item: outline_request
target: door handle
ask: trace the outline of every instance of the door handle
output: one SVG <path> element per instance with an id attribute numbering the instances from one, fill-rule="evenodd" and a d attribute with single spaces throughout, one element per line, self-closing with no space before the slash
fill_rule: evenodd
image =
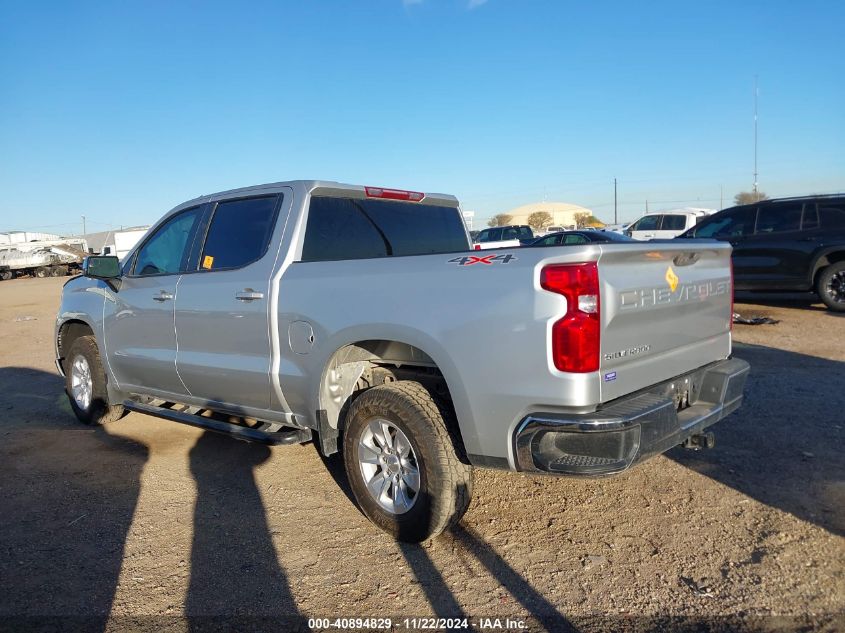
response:
<path id="1" fill-rule="evenodd" d="M 173 294 L 172 294 L 163 290 L 157 295 L 153 296 L 153 299 L 156 301 L 162 302 L 173 299 Z"/>
<path id="2" fill-rule="evenodd" d="M 255 300 L 264 299 L 264 293 L 255 291 L 248 288 L 243 291 L 235 293 L 235 298 L 240 301 L 250 302 Z"/>

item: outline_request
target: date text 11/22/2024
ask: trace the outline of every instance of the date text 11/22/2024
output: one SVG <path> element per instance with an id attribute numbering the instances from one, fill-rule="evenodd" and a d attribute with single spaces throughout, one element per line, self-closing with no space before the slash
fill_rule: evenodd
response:
<path id="1" fill-rule="evenodd" d="M 347 631 L 365 629 L 379 629 L 412 631 L 435 630 L 465 630 L 474 629 L 483 630 L 519 631 L 527 629 L 527 624 L 524 620 L 517 618 L 480 618 L 472 620 L 468 618 L 441 618 L 429 617 L 392 619 L 388 618 L 361 617 L 345 618 L 309 618 L 308 623 L 309 629 L 313 631 L 327 631 L 336 630 Z"/>

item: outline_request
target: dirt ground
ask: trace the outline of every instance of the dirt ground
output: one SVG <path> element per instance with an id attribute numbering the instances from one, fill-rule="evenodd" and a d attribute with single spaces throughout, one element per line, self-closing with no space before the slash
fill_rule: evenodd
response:
<path id="1" fill-rule="evenodd" d="M 699 453 L 675 449 L 617 478 L 587 481 L 476 470 L 474 501 L 458 529 L 420 547 L 398 544 L 372 526 L 348 499 L 338 465 L 322 461 L 313 445 L 269 448 L 240 442 L 134 413 L 104 429 L 85 428 L 72 416 L 53 362 L 52 336 L 62 279 L 20 279 L 0 284 L 0 630 L 306 630 L 309 618 L 389 617 L 402 630 L 408 617 L 466 618 L 475 630 L 597 630 L 707 629 L 744 630 L 845 630 L 845 460 L 842 455 L 845 402 L 845 320 L 808 299 L 774 300 L 744 295 L 736 310 L 747 316 L 768 315 L 781 321 L 778 325 L 735 326 L 735 354 L 753 364 L 743 409 L 715 426 L 717 448 Z"/>

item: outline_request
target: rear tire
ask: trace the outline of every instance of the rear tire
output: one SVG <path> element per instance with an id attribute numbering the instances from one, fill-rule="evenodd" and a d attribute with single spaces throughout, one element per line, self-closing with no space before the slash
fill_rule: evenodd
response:
<path id="1" fill-rule="evenodd" d="M 35 277 L 40 278 L 45 278 L 49 276 L 50 276 L 50 269 L 46 267 L 40 267 L 35 270 Z"/>
<path id="2" fill-rule="evenodd" d="M 400 381 L 369 389 L 356 399 L 348 411 L 344 432 L 343 453 L 346 473 L 354 496 L 363 513 L 375 524 L 398 540 L 409 542 L 419 542 L 432 538 L 459 521 L 469 506 L 472 489 L 472 468 L 459 459 L 444 420 L 448 413 L 440 409 L 425 388 L 417 382 Z"/>
<path id="3" fill-rule="evenodd" d="M 73 412 L 81 422 L 90 425 L 103 425 L 120 419 L 124 413 L 123 405 L 109 405 L 106 385 L 107 381 L 94 335 L 78 337 L 73 343 L 65 360 L 66 392 Z"/>
<path id="4" fill-rule="evenodd" d="M 67 266 L 55 266 L 50 269 L 51 276 L 56 277 L 63 277 L 67 275 Z"/>
<path id="5" fill-rule="evenodd" d="M 845 261 L 829 265 L 821 273 L 818 278 L 816 290 L 821 300 L 829 309 L 837 312 L 841 312 L 845 311 Z"/>
<path id="6" fill-rule="evenodd" d="M 0 280 L 7 281 L 11 280 L 12 279 L 14 275 L 12 271 L 10 270 L 5 270 L 1 272 L 0 273 Z"/>

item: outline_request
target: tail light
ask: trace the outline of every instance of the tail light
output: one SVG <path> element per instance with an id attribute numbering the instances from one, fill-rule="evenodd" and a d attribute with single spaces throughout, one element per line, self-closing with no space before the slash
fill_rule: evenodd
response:
<path id="1" fill-rule="evenodd" d="M 567 303 L 567 311 L 563 318 L 554 323 L 552 327 L 551 353 L 554 364 L 557 369 L 564 372 L 583 373 L 592 372 L 599 370 L 600 352 L 600 302 L 597 264 L 593 262 L 586 263 L 549 265 L 542 269 L 540 281 L 542 289 L 565 296 Z"/>
<path id="2" fill-rule="evenodd" d="M 475 244 L 474 246 L 474 250 L 481 250 L 481 245 L 479 244 Z"/>
<path id="3" fill-rule="evenodd" d="M 730 312 L 729 316 L 730 324 L 730 330 L 734 329 L 733 328 L 734 300 L 734 271 L 733 260 L 731 256 L 730 261 Z"/>
<path id="4" fill-rule="evenodd" d="M 402 190 L 390 189 L 376 187 L 365 187 L 366 197 L 419 202 L 425 197 L 425 193 Z"/>

